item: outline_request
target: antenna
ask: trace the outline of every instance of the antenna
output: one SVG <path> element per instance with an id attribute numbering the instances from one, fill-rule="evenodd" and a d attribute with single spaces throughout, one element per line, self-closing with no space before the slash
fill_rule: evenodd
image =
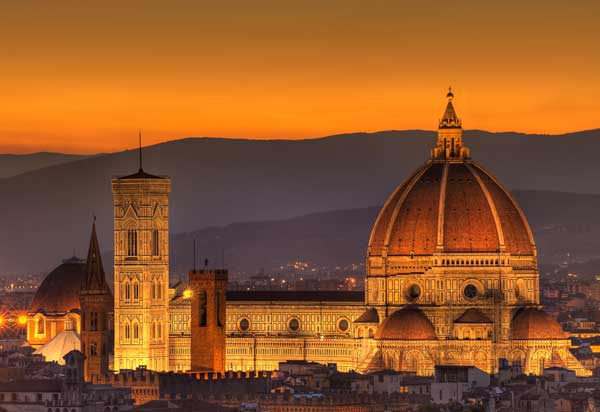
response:
<path id="1" fill-rule="evenodd" d="M 196 239 L 193 239 L 193 272 L 196 272 Z"/>
<path id="2" fill-rule="evenodd" d="M 142 164 L 142 141 L 141 130 L 139 130 L 139 170 L 142 171 L 143 171 Z"/>

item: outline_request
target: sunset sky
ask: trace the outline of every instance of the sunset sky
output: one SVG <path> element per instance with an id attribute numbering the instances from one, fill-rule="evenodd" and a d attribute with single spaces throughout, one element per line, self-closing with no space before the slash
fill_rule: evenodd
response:
<path id="1" fill-rule="evenodd" d="M 466 129 L 554 133 L 600 128 L 600 1 L 590 1 L 374 1 L 148 1 L 38 1 L 20 0 L 1 4 L 0 48 L 2 55 L 0 70 L 0 152 L 22 153 L 46 150 L 79 153 L 107 152 L 136 147 L 138 128 L 143 130 L 145 144 L 191 136 L 297 139 L 347 132 L 398 129 L 435 129 L 443 111 L 446 88 L 453 85 L 456 107 Z"/>

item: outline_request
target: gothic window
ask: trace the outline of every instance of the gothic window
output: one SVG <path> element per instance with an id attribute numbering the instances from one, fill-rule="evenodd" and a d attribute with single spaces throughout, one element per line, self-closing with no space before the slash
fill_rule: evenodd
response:
<path id="1" fill-rule="evenodd" d="M 151 288 L 151 299 L 156 299 L 156 285 L 155 281 L 152 281 Z"/>
<path id="2" fill-rule="evenodd" d="M 139 339 L 139 327 L 138 323 L 134 323 L 133 326 L 133 339 L 135 340 Z"/>
<path id="3" fill-rule="evenodd" d="M 157 288 L 156 295 L 157 299 L 162 299 L 162 284 L 159 280 L 157 283 Z"/>
<path id="4" fill-rule="evenodd" d="M 131 324 L 127 323 L 125 325 L 125 339 L 129 340 L 131 338 L 131 334 L 130 325 Z"/>
<path id="5" fill-rule="evenodd" d="M 154 339 L 156 336 L 155 330 L 156 326 L 156 324 L 157 323 L 153 322 L 151 328 L 150 333 L 151 331 L 151 339 Z"/>
<path id="6" fill-rule="evenodd" d="M 131 287 L 129 282 L 127 280 L 124 285 L 125 296 L 125 300 L 130 300 L 131 298 Z"/>
<path id="7" fill-rule="evenodd" d="M 152 233 L 152 246 L 153 256 L 159 256 L 160 254 L 159 241 L 159 233 L 158 229 L 154 229 Z"/>
<path id="8" fill-rule="evenodd" d="M 134 229 L 129 229 L 127 233 L 127 238 L 128 242 L 127 247 L 127 256 L 137 256 L 137 231 Z"/>
<path id="9" fill-rule="evenodd" d="M 97 331 L 98 329 L 98 313 L 96 312 L 91 312 L 90 315 L 90 331 Z"/>
<path id="10" fill-rule="evenodd" d="M 133 300 L 139 300 L 139 284 L 138 282 L 134 282 L 133 285 Z"/>
<path id="11" fill-rule="evenodd" d="M 202 291 L 200 292 L 199 301 L 199 326 L 207 326 L 207 295 L 206 291 Z"/>
<path id="12" fill-rule="evenodd" d="M 158 339 L 162 339 L 162 323 L 159 321 L 157 324 L 157 335 Z"/>
<path id="13" fill-rule="evenodd" d="M 94 357 L 97 356 L 97 350 L 96 343 L 91 343 L 90 346 L 90 355 Z"/>
<path id="14" fill-rule="evenodd" d="M 37 319 L 36 328 L 36 333 L 39 334 L 44 334 L 45 332 L 45 323 L 43 318 L 39 318 Z"/>

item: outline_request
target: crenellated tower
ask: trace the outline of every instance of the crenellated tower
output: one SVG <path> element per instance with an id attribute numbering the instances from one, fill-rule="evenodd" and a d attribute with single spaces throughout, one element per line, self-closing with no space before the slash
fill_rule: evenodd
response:
<path id="1" fill-rule="evenodd" d="M 108 371 L 108 357 L 112 347 L 112 342 L 110 342 L 113 310 L 113 297 L 110 289 L 106 281 L 94 219 L 86 264 L 86 276 L 81 286 L 80 296 L 81 314 L 81 350 L 85 357 L 83 369 L 83 374 L 85 381 L 89 382 Z"/>
<path id="2" fill-rule="evenodd" d="M 168 341 L 169 337 L 168 294 L 169 270 L 169 195 L 171 183 L 169 178 L 148 174 L 142 169 L 140 160 L 140 170 L 135 174 L 113 179 L 112 184 L 114 204 L 114 266 L 115 302 L 115 354 L 114 361 L 115 369 L 134 369 L 139 366 L 144 366 L 151 370 L 164 371 L 169 367 Z"/>

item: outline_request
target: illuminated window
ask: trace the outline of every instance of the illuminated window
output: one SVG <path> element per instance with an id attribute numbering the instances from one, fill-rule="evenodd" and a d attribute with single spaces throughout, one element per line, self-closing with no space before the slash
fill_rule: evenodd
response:
<path id="1" fill-rule="evenodd" d="M 43 318 L 38 318 L 37 322 L 36 323 L 36 333 L 39 334 L 44 334 L 45 332 L 45 322 Z"/>
<path id="2" fill-rule="evenodd" d="M 137 256 L 137 231 L 134 229 L 129 229 L 127 233 L 128 244 L 127 247 L 127 255 L 130 256 Z"/>

